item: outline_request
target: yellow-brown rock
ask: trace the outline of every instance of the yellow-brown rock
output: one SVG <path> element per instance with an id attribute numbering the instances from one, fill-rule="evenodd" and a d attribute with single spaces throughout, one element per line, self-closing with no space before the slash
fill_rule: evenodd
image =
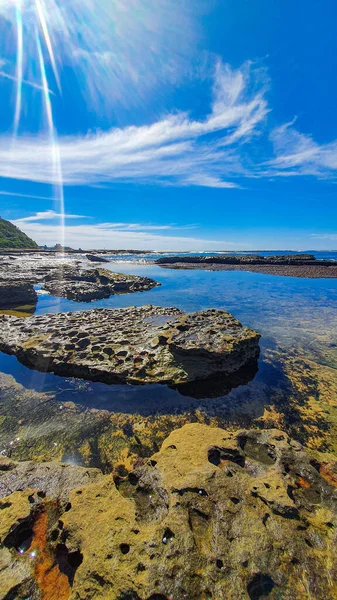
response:
<path id="1" fill-rule="evenodd" d="M 70 492 L 68 504 L 52 519 L 46 536 L 49 552 L 62 573 L 67 573 L 69 587 L 63 585 L 62 590 L 72 600 L 207 600 L 257 600 L 264 598 L 272 600 L 337 599 L 337 568 L 335 558 L 337 515 L 337 491 L 334 483 L 335 465 L 329 465 L 329 478 L 322 466 L 283 432 L 275 429 L 232 432 L 199 424 L 189 424 L 172 432 L 164 442 L 160 451 L 145 462 L 139 460 L 132 472 L 121 469 L 117 476 L 107 475 Z M 47 598 L 35 580 L 35 591 L 31 598 Z M 20 491 L 1 501 L 20 502 Z M 39 515 L 49 502 L 47 498 L 40 501 Z M 20 590 L 17 596 L 2 596 L 8 598 L 24 598 Z M 6 552 L 15 552 L 8 542 Z M 14 508 L 4 506 L 2 514 Z"/>

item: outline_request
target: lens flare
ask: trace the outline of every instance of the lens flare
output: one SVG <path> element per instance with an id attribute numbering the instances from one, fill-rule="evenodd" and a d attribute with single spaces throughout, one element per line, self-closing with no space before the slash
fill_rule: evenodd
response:
<path id="1" fill-rule="evenodd" d="M 54 196 L 57 203 L 57 213 L 61 214 L 61 244 L 64 245 L 64 200 L 61 150 L 65 147 L 58 142 L 57 121 L 54 117 L 63 111 L 62 117 L 67 129 L 72 126 L 66 110 L 80 104 L 81 114 L 88 114 L 88 124 L 83 118 L 81 125 L 87 129 L 80 134 L 85 134 L 93 128 L 110 128 L 117 111 L 146 105 L 149 94 L 156 88 L 160 91 L 162 83 L 172 83 L 185 76 L 195 38 L 191 7 L 196 15 L 193 0 L 100 0 L 0 0 L 0 31 L 3 53 L 0 59 L 0 77 L 15 83 L 15 100 L 13 110 L 13 138 L 12 149 L 13 165 L 24 143 L 24 130 L 29 129 L 29 138 L 34 145 L 35 138 L 31 136 L 39 131 L 36 148 L 41 148 L 41 142 L 50 154 L 53 174 Z M 40 126 L 39 93 L 43 100 L 43 120 L 46 126 L 41 137 Z M 46 162 L 46 156 L 42 156 L 41 162 Z"/>

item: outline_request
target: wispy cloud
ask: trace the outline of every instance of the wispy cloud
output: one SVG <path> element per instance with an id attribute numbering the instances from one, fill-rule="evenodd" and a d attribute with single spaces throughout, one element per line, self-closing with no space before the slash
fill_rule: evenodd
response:
<path id="1" fill-rule="evenodd" d="M 336 175 L 337 165 L 337 140 L 324 144 L 317 144 L 310 135 L 305 135 L 296 130 L 294 126 L 296 119 L 291 122 L 284 124 L 271 132 L 270 138 L 273 144 L 275 157 L 268 164 L 269 168 L 274 171 L 273 175 L 286 176 L 291 176 L 310 175 L 322 178 L 328 178 Z"/>
<path id="2" fill-rule="evenodd" d="M 146 223 L 142 224 L 138 223 L 118 222 L 105 222 L 95 226 L 106 231 L 119 231 L 123 232 L 138 231 L 143 232 L 150 231 L 188 230 L 195 229 L 199 226 L 195 224 L 180 225 L 174 224 L 151 224 Z M 37 212 L 31 215 L 14 220 L 11 221 L 19 227 L 23 226 L 27 223 L 36 223 L 41 224 L 42 221 L 57 221 L 61 218 L 68 219 L 88 219 L 88 216 L 73 214 L 65 214 L 63 215 L 52 210 Z M 45 224 L 40 226 L 44 228 Z"/>
<path id="3" fill-rule="evenodd" d="M 336 178 L 337 168 L 337 139 L 320 145 L 310 135 L 301 133 L 296 127 L 296 119 L 270 130 L 267 116 L 271 110 L 266 99 L 269 82 L 265 71 L 248 62 L 235 71 L 218 60 L 213 69 L 212 98 L 209 111 L 203 118 L 195 119 L 187 112 L 172 112 L 151 124 L 112 129 L 82 136 L 59 137 L 59 150 L 64 185 L 108 185 L 114 182 L 132 182 L 147 184 L 183 186 L 198 186 L 211 188 L 232 189 L 244 186 L 245 179 L 256 178 L 312 176 L 322 179 Z M 41 137 L 19 137 L 15 145 L 11 146 L 9 137 L 0 137 L 0 177 L 18 179 L 52 184 L 59 183 L 58 176 L 55 172 L 49 140 Z M 270 141 L 273 149 L 270 153 Z"/>
<path id="4" fill-rule="evenodd" d="M 311 234 L 312 239 L 313 238 L 318 239 L 328 240 L 337 241 L 337 233 L 315 233 Z"/>
<path id="5" fill-rule="evenodd" d="M 35 89 L 39 90 L 43 92 L 44 90 L 43 86 L 42 86 L 35 82 L 23 79 L 21 82 L 23 85 L 27 85 Z M 0 70 L 0 77 L 13 81 L 17 82 L 17 77 L 8 73 L 4 71 Z M 49 94 L 55 95 L 53 91 L 47 88 Z M 0 62 L 0 66 L 1 68 L 1 64 Z"/>
<path id="6" fill-rule="evenodd" d="M 53 200 L 53 198 L 51 197 L 42 196 L 27 194 L 6 191 L 4 190 L 0 190 L 0 195 L 10 196 L 15 197 L 26 198 L 42 200 Z"/>
<path id="7" fill-rule="evenodd" d="M 39 216 L 39 221 L 35 220 L 36 214 L 33 219 L 28 217 L 11 221 L 41 245 L 59 243 L 64 235 L 64 243 L 74 248 L 115 248 L 126 249 L 131 248 L 161 250 L 203 250 L 207 249 L 214 250 L 237 246 L 234 242 L 226 241 L 217 241 L 186 236 L 172 235 L 165 235 L 160 232 L 164 230 L 184 229 L 181 227 L 176 227 L 172 225 L 166 225 L 162 226 L 120 223 L 100 223 L 92 225 L 86 224 L 66 225 L 63 232 L 57 223 L 46 223 L 47 219 L 43 216 Z"/>
<path id="8" fill-rule="evenodd" d="M 89 218 L 83 215 L 67 214 L 62 215 L 52 210 L 46 210 L 48 211 L 38 212 L 33 215 L 21 218 L 12 222 L 18 225 L 29 222 L 38 222 L 48 220 L 46 221 L 55 220 L 60 218 L 69 219 L 76 219 Z"/>
<path id="9" fill-rule="evenodd" d="M 228 66 L 218 62 L 215 69 L 213 87 L 213 98 L 209 114 L 202 120 L 194 120 L 186 113 L 171 113 L 153 124 L 139 127 L 133 126 L 80 137 L 64 137 L 59 139 L 59 145 L 64 184 L 91 184 L 124 181 L 150 182 L 159 184 L 188 186 L 195 185 L 224 188 L 233 188 L 238 186 L 236 179 L 247 171 L 242 162 L 241 146 L 258 134 L 268 111 L 264 87 L 256 91 L 256 82 L 260 74 L 249 62 L 235 72 Z M 52 165 L 48 140 L 43 139 L 21 138 L 12 153 L 8 151 L 8 139 L 3 137 L 0 141 L 0 176 L 50 183 L 54 183 L 55 174 Z"/>

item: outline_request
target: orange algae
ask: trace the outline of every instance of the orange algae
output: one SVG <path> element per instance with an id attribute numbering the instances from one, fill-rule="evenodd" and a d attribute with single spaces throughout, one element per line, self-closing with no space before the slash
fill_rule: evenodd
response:
<path id="1" fill-rule="evenodd" d="M 337 474 L 332 472 L 327 464 L 323 463 L 321 463 L 319 471 L 321 476 L 331 485 L 335 487 L 337 487 Z"/>
<path id="2" fill-rule="evenodd" d="M 299 477 L 297 481 L 299 487 L 304 488 L 310 488 L 311 486 L 311 484 L 306 480 L 303 477 Z"/>
<path id="3" fill-rule="evenodd" d="M 37 583 L 41 592 L 41 600 L 68 600 L 71 590 L 68 578 L 65 574 L 61 572 L 55 558 L 49 548 L 47 543 L 48 513 L 45 511 L 39 514 L 35 522 L 33 529 L 34 536 L 30 552 L 36 552 L 36 561 L 34 570 L 36 583 Z"/>

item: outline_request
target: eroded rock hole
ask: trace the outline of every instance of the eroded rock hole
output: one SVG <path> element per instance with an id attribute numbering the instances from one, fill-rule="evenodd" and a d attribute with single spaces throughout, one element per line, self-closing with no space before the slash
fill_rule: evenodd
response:
<path id="1" fill-rule="evenodd" d="M 58 544 L 56 548 L 56 560 L 59 566 L 59 570 L 63 573 L 68 577 L 69 583 L 72 587 L 75 575 L 78 568 L 81 564 L 83 560 L 83 555 L 79 550 L 72 552 L 70 552 L 65 544 Z"/>
<path id="2" fill-rule="evenodd" d="M 249 458 L 267 466 L 274 464 L 276 460 L 276 454 L 273 446 L 257 442 L 252 439 L 247 439 L 243 447 L 240 443 L 240 447 L 245 450 L 244 451 Z"/>
<path id="3" fill-rule="evenodd" d="M 266 526 L 266 524 L 268 520 L 270 517 L 271 516 L 267 513 L 263 516 L 262 521 L 264 526 Z"/>
<path id="4" fill-rule="evenodd" d="M 17 525 L 14 530 L 9 533 L 5 538 L 3 543 L 5 547 L 10 548 L 15 548 L 19 554 L 22 554 L 28 550 L 31 545 L 33 537 L 32 519 L 28 518 L 30 519 L 26 519 Z"/>
<path id="5" fill-rule="evenodd" d="M 142 600 L 136 592 L 128 591 L 123 593 L 118 597 L 118 599 L 116 600 Z"/>
<path id="6" fill-rule="evenodd" d="M 275 586 L 274 582 L 270 576 L 265 574 L 257 574 L 250 582 L 247 587 L 247 591 L 250 599 L 253 600 L 258 600 L 261 598 L 269 595 Z"/>
<path id="7" fill-rule="evenodd" d="M 128 479 L 131 485 L 136 486 L 138 483 L 139 479 L 134 473 L 130 473 L 128 477 Z"/>
<path id="8" fill-rule="evenodd" d="M 236 504 L 240 503 L 240 499 L 239 499 L 235 497 L 231 497 L 230 500 L 232 503 L 236 505 Z"/>
<path id="9" fill-rule="evenodd" d="M 226 449 L 217 447 L 213 447 L 208 450 L 208 459 L 210 463 L 216 466 L 220 466 L 224 464 L 224 462 L 229 461 L 234 463 L 240 466 L 240 467 L 244 467 L 245 463 L 245 458 L 238 450 L 232 449 Z"/>
<path id="10" fill-rule="evenodd" d="M 166 528 L 163 535 L 162 540 L 163 543 L 166 544 L 171 541 L 172 541 L 175 536 L 175 535 L 170 528 Z"/>
<path id="11" fill-rule="evenodd" d="M 182 488 L 179 490 L 173 490 L 173 493 L 177 493 L 181 496 L 182 496 L 186 493 L 190 492 L 191 493 L 195 493 L 199 495 L 200 496 L 208 497 L 208 495 L 207 491 L 201 488 L 192 488 L 188 487 L 190 488 Z"/>

